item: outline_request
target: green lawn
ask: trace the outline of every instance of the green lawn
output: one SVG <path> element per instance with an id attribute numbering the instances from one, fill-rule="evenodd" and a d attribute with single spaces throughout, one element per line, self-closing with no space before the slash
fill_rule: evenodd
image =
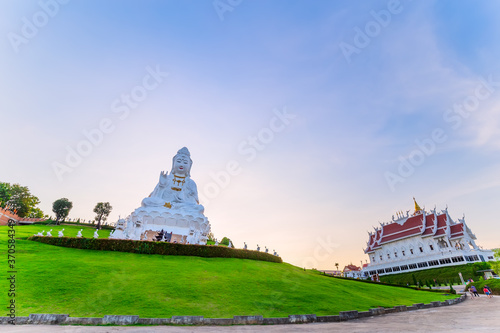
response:
<path id="1" fill-rule="evenodd" d="M 444 300 L 455 297 L 429 292 L 329 278 L 285 263 L 281 264 L 251 260 L 150 255 L 115 252 L 95 251 L 64 248 L 19 239 L 16 244 L 17 291 L 16 295 L 17 315 L 21 316 L 33 313 L 57 313 L 86 317 L 99 317 L 107 314 L 136 315 L 143 317 L 169 317 L 173 315 L 200 315 L 213 318 L 227 318 L 236 315 L 262 315 L 266 317 L 281 317 L 296 314 L 332 315 L 345 310 L 367 310 L 378 306 L 389 307 Z M 16 237 L 28 237 L 43 229 L 47 231 L 47 226 L 16 226 Z M 57 237 L 57 231 L 65 227 L 65 236 L 73 236 L 83 227 L 69 226 L 50 226 L 53 235 Z M 7 227 L 1 226 L 0 231 L 0 251 L 3 257 L 7 258 Z M 7 279 L 0 279 L 0 290 L 8 290 Z M 6 292 L 1 292 L 0 301 L 5 307 L 8 301 Z M 83 236 L 92 237 L 94 229 L 84 228 Z M 1 264 L 5 273 L 8 269 L 5 258 Z M 101 231 L 101 237 L 107 236 L 110 231 Z"/>

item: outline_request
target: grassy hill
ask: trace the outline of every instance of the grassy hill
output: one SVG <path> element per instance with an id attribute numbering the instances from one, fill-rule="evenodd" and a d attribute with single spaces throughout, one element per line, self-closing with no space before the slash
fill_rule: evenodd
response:
<path id="1" fill-rule="evenodd" d="M 206 317 L 231 317 L 235 315 L 262 315 L 266 317 L 282 317 L 291 314 L 306 314 L 329 315 L 348 310 L 365 310 L 379 306 L 388 307 L 443 300 L 455 297 L 436 293 L 323 277 L 314 271 L 307 271 L 289 264 L 264 262 L 255 260 L 149 255 L 128 253 L 84 250 L 58 247 L 18 238 L 16 245 L 17 291 L 16 295 L 17 315 L 27 315 L 31 313 L 64 313 L 72 316 L 97 317 L 107 314 L 136 315 L 143 317 L 169 317 L 173 315 L 202 315 Z M 43 229 L 47 230 L 47 226 L 16 226 L 16 237 L 28 237 Z M 51 226 L 56 237 L 58 230 L 65 228 L 65 236 L 74 236 L 82 226 Z M 0 227 L 1 253 L 6 258 L 7 227 Z M 7 279 L 0 279 L 0 290 L 7 290 Z M 83 235 L 90 238 L 93 234 L 93 229 L 84 228 Z M 7 304 L 7 293 L 1 292 L 0 304 Z M 100 237 L 107 237 L 110 231 L 102 231 Z M 3 269 L 7 272 L 7 264 L 4 260 Z"/>

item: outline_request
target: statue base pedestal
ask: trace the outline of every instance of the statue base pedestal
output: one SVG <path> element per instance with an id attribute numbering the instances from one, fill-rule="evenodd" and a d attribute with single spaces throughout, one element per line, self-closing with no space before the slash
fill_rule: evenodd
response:
<path id="1" fill-rule="evenodd" d="M 155 236 L 162 230 L 167 233 L 172 233 L 171 242 L 175 242 L 185 244 L 194 244 L 205 245 L 207 241 L 207 236 L 210 231 L 210 224 L 206 217 L 200 212 L 179 209 L 173 210 L 166 207 L 139 207 L 129 216 L 125 219 L 119 220 L 115 231 L 108 238 L 117 239 L 146 240 L 156 240 Z"/>

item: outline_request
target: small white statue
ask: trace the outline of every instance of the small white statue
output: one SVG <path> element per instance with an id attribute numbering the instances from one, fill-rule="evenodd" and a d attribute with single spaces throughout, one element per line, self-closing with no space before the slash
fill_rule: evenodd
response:
<path id="1" fill-rule="evenodd" d="M 245 241 L 244 244 L 244 249 L 247 250 L 247 245 Z"/>
<path id="2" fill-rule="evenodd" d="M 82 230 L 84 229 L 82 229 L 79 231 L 78 232 L 76 236 L 77 238 L 81 238 L 82 236 Z"/>
<path id="3" fill-rule="evenodd" d="M 34 236 L 45 236 L 42 234 L 46 231 L 43 230 L 42 232 L 38 232 L 37 234 L 34 234 Z"/>
<path id="4" fill-rule="evenodd" d="M 64 229 L 64 228 L 58 232 L 58 237 L 64 237 L 63 233 Z"/>
<path id="5" fill-rule="evenodd" d="M 218 240 L 216 240 L 215 245 L 216 246 L 220 245 L 219 244 Z"/>
<path id="6" fill-rule="evenodd" d="M 273 255 L 276 256 L 277 254 L 275 250 L 273 248 Z"/>
<path id="7" fill-rule="evenodd" d="M 266 245 L 265 247 L 265 253 L 269 253 L 267 252 L 269 251 Z"/>
<path id="8" fill-rule="evenodd" d="M 257 251 L 260 251 L 260 247 L 257 243 Z"/>
<path id="9" fill-rule="evenodd" d="M 93 238 L 97 239 L 99 237 L 97 228 L 94 233 Z"/>
<path id="10" fill-rule="evenodd" d="M 231 241 L 229 240 L 228 248 L 232 248 L 233 246 Z"/>
<path id="11" fill-rule="evenodd" d="M 52 237 L 51 231 L 53 230 L 51 229 L 47 232 L 46 237 Z"/>

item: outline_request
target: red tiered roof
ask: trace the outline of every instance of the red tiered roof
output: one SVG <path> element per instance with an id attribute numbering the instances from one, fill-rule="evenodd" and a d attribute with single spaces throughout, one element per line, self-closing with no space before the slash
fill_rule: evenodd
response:
<path id="1" fill-rule="evenodd" d="M 432 214 L 426 216 L 425 223 L 426 221 L 426 227 L 422 235 L 423 236 L 433 235 L 434 233 L 435 224 L 434 219 L 435 221 L 436 216 L 433 212 Z"/>
<path id="2" fill-rule="evenodd" d="M 372 251 L 380 246 L 380 241 L 382 229 L 377 229 L 375 233 L 370 235 L 369 241 L 367 249 L 365 249 L 365 253 L 372 252 Z"/>
<path id="3" fill-rule="evenodd" d="M 382 224 L 380 228 L 376 229 L 376 232 L 370 235 L 367 248 L 364 253 L 369 253 L 374 251 L 379 248 L 384 244 L 415 236 L 429 236 L 440 237 L 449 235 L 450 239 L 456 239 L 464 236 L 468 229 L 464 222 L 456 223 L 448 217 L 447 210 L 438 215 L 434 211 L 428 215 L 424 215 L 425 212 L 408 218 L 404 221 L 403 219 L 387 224 Z"/>
<path id="4" fill-rule="evenodd" d="M 442 214 L 437 216 L 437 230 L 434 236 L 441 236 L 446 234 L 447 222 L 447 218 L 446 214 Z"/>
<path id="5" fill-rule="evenodd" d="M 451 235 L 450 239 L 451 239 L 464 236 L 464 232 L 465 228 L 463 223 L 458 223 L 450 226 L 450 231 Z"/>
<path id="6" fill-rule="evenodd" d="M 365 253 L 370 252 L 372 251 L 372 247 L 375 240 L 374 241 L 375 235 L 376 234 L 370 234 L 369 237 L 369 239 L 367 247 L 365 250 Z"/>
<path id="7" fill-rule="evenodd" d="M 359 271 L 362 269 L 359 267 L 351 264 L 346 266 L 345 266 L 343 270 L 343 272 L 352 271 Z"/>
<path id="8" fill-rule="evenodd" d="M 401 225 L 396 222 L 382 226 L 383 230 L 383 237 L 379 244 L 382 244 L 401 239 L 421 234 L 424 227 L 423 216 L 425 215 L 421 214 L 409 218 Z"/>

